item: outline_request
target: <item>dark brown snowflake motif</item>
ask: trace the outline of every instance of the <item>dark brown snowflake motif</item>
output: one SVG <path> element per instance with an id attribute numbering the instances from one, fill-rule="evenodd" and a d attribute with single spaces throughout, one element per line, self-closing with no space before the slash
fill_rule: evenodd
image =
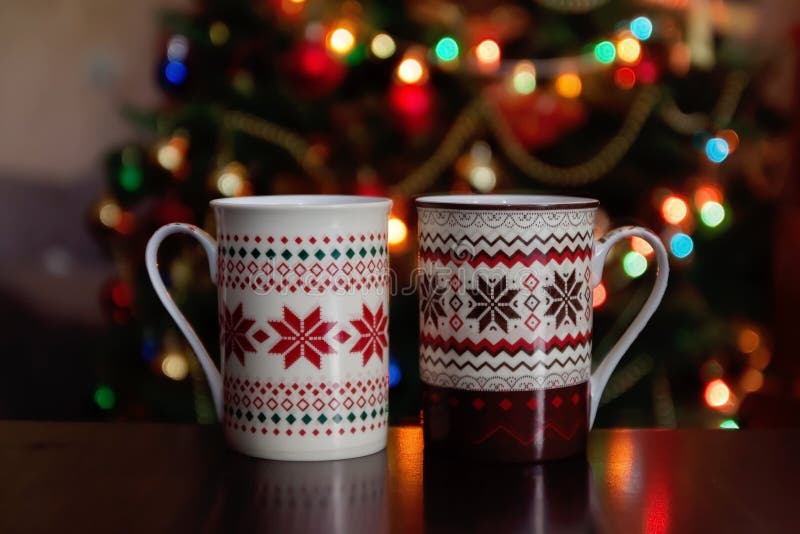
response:
<path id="1" fill-rule="evenodd" d="M 554 316 L 556 321 L 556 328 L 559 328 L 565 321 L 569 320 L 575 326 L 578 313 L 583 311 L 582 296 L 584 283 L 576 275 L 574 270 L 568 275 L 563 276 L 556 273 L 554 275 L 554 284 L 543 287 L 545 291 L 549 296 L 548 301 L 549 306 L 545 312 L 545 315 Z"/>
<path id="2" fill-rule="evenodd" d="M 478 319 L 480 333 L 494 324 L 504 332 L 508 333 L 508 320 L 521 318 L 513 308 L 512 302 L 520 290 L 507 288 L 505 277 L 500 277 L 493 286 L 486 278 L 478 277 L 477 288 L 467 289 L 467 292 L 474 302 L 475 306 L 467 315 L 467 319 Z"/>
<path id="3" fill-rule="evenodd" d="M 444 295 L 446 288 L 438 283 L 438 278 L 434 275 L 422 274 L 419 285 L 420 297 L 420 308 L 424 325 L 430 320 L 435 327 L 439 318 L 444 317 L 446 313 L 444 309 Z"/>
<path id="4" fill-rule="evenodd" d="M 231 355 L 235 355 L 241 364 L 245 365 L 245 352 L 255 352 L 255 348 L 248 338 L 247 332 L 254 325 L 255 320 L 243 317 L 242 305 L 240 302 L 233 312 L 223 305 L 223 312 L 220 316 L 221 334 L 221 343 L 226 361 Z"/>

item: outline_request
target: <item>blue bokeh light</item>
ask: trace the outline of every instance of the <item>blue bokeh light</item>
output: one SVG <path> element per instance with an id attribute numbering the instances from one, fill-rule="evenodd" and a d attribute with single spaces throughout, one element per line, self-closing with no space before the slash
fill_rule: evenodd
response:
<path id="1" fill-rule="evenodd" d="M 713 137 L 706 142 L 705 147 L 705 152 L 709 160 L 715 163 L 719 163 L 725 160 L 729 154 L 730 150 L 727 141 L 718 137 Z"/>
<path id="2" fill-rule="evenodd" d="M 173 60 L 167 62 L 164 68 L 164 78 L 170 83 L 174 85 L 181 85 L 186 79 L 188 74 L 188 70 L 185 64 L 179 61 Z"/>
<path id="3" fill-rule="evenodd" d="M 692 238 L 688 235 L 684 233 L 677 233 L 670 239 L 670 250 L 674 256 L 681 259 L 687 257 L 692 253 L 694 246 Z"/>
<path id="4" fill-rule="evenodd" d="M 632 20 L 630 24 L 630 30 L 638 40 L 648 40 L 652 34 L 653 29 L 653 25 L 650 19 L 644 16 L 640 16 Z"/>
<path id="5" fill-rule="evenodd" d="M 151 362 L 155 359 L 158 354 L 158 348 L 159 350 L 158 342 L 153 338 L 145 338 L 142 342 L 141 350 L 141 354 L 142 358 L 146 361 Z"/>
<path id="6" fill-rule="evenodd" d="M 402 378 L 402 372 L 399 366 L 394 358 L 390 358 L 389 365 L 389 386 L 390 388 L 394 387 L 399 384 Z"/>

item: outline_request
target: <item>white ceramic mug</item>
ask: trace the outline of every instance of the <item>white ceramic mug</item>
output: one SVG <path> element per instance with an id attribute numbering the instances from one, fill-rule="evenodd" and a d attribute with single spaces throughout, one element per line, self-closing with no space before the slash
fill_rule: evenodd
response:
<path id="1" fill-rule="evenodd" d="M 208 380 L 216 409 L 230 447 L 247 455 L 278 460 L 323 460 L 359 457 L 385 448 L 388 416 L 388 275 L 387 224 L 391 201 L 383 198 L 327 195 L 299 195 L 230 198 L 211 201 L 217 220 L 217 241 L 196 226 L 178 223 L 167 225 L 155 232 L 146 248 L 146 263 L 152 286 L 196 353 Z M 211 276 L 218 287 L 221 357 L 221 373 L 167 291 L 158 270 L 157 249 L 166 237 L 179 232 L 196 238 L 208 254 Z"/>

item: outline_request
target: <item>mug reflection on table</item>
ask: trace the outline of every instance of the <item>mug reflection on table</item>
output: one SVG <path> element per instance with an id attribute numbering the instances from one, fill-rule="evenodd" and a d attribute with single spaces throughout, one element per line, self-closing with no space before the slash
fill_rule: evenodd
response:
<path id="1" fill-rule="evenodd" d="M 388 531 L 389 506 L 388 502 L 386 452 L 379 453 L 359 458 L 324 462 L 293 462 L 259 461 L 232 455 L 227 460 L 229 464 L 210 522 L 220 524 L 226 532 L 277 532 L 282 533 L 379 534 Z"/>
<path id="2" fill-rule="evenodd" d="M 582 458 L 531 465 L 492 464 L 454 460 L 426 454 L 423 475 L 425 523 L 437 532 L 486 532 L 491 533 L 520 532 L 543 533 L 548 532 L 571 533 L 592 532 L 593 519 L 591 508 L 591 471 L 588 462 Z"/>

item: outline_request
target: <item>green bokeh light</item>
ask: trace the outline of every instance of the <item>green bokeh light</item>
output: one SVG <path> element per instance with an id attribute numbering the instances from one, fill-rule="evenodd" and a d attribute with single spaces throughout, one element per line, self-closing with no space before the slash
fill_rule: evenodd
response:
<path id="1" fill-rule="evenodd" d="M 641 254 L 634 251 L 630 251 L 623 257 L 623 269 L 628 276 L 632 278 L 636 278 L 644 274 L 647 269 L 648 265 L 647 259 Z"/>
<path id="2" fill-rule="evenodd" d="M 704 225 L 712 228 L 720 225 L 726 217 L 725 208 L 720 203 L 713 201 L 708 201 L 702 205 L 700 212 L 700 217 Z"/>
<path id="3" fill-rule="evenodd" d="M 141 186 L 143 177 L 141 168 L 136 165 L 124 165 L 124 163 L 119 172 L 119 183 L 124 190 L 131 192 L 137 191 Z"/>
<path id="4" fill-rule="evenodd" d="M 719 428 L 724 429 L 738 429 L 740 428 L 736 421 L 732 419 L 726 419 L 720 423 Z"/>
<path id="5" fill-rule="evenodd" d="M 613 43 L 609 41 L 603 41 L 594 46 L 594 55 L 597 61 L 604 64 L 610 64 L 616 59 L 616 49 Z"/>
<path id="6" fill-rule="evenodd" d="M 536 78 L 534 73 L 529 71 L 522 71 L 515 73 L 512 79 L 513 86 L 516 92 L 525 95 L 531 94 L 536 88 Z"/>
<path id="7" fill-rule="evenodd" d="M 434 50 L 437 57 L 439 59 L 446 62 L 455 60 L 459 54 L 459 47 L 457 42 L 451 37 L 447 36 L 440 39 L 435 46 Z"/>
<path id="8" fill-rule="evenodd" d="M 105 385 L 99 385 L 94 393 L 94 399 L 96 404 L 103 410 L 111 410 L 114 406 L 116 402 L 116 396 L 113 390 L 109 387 Z"/>

